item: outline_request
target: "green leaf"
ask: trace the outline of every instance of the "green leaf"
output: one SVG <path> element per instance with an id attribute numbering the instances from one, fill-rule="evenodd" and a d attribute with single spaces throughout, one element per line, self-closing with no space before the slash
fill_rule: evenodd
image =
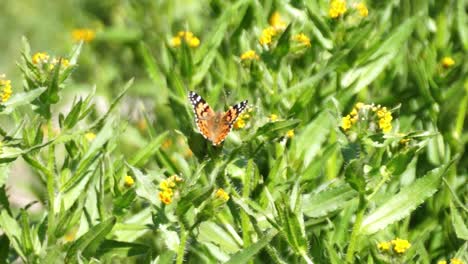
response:
<path id="1" fill-rule="evenodd" d="M 231 257 L 226 263 L 227 264 L 247 263 L 249 261 L 261 250 L 276 236 L 277 232 L 277 231 L 273 229 L 271 230 L 270 230 L 261 238 L 259 240 L 248 247 L 238 252 Z"/>
<path id="2" fill-rule="evenodd" d="M 113 240 L 104 240 L 101 244 L 97 252 L 96 253 L 96 257 L 100 258 L 108 256 L 109 257 L 117 256 L 124 257 L 129 257 L 141 255 L 148 253 L 150 249 L 147 245 L 119 241 Z"/>
<path id="3" fill-rule="evenodd" d="M 47 88 L 45 87 L 41 87 L 25 92 L 14 93 L 7 102 L 1 104 L 5 107 L 1 112 L 0 113 L 1 114 L 11 114 L 17 107 L 28 104 L 33 101 L 41 95 Z"/>
<path id="4" fill-rule="evenodd" d="M 133 175 L 136 179 L 136 194 L 140 197 L 145 199 L 149 201 L 154 205 L 160 205 L 160 201 L 157 198 L 157 192 L 158 188 L 156 187 L 148 176 L 143 174 L 141 171 L 134 167 L 130 165 L 128 165 Z"/>
<path id="5" fill-rule="evenodd" d="M 144 165 L 152 155 L 154 155 L 159 149 L 159 148 L 163 141 L 165 139 L 169 132 L 167 131 L 155 138 L 148 144 L 143 148 L 133 155 L 134 156 L 130 159 L 129 164 L 133 166 L 140 167 Z"/>
<path id="6" fill-rule="evenodd" d="M 366 190 L 366 183 L 364 169 L 364 165 L 362 161 L 360 160 L 353 160 L 346 166 L 345 171 L 345 178 L 346 182 L 350 184 L 350 186 L 361 194 L 364 194 Z"/>
<path id="7" fill-rule="evenodd" d="M 72 244 L 68 250 L 65 259 L 66 263 L 78 263 L 77 257 L 80 251 L 85 256 L 91 256 L 96 250 L 98 246 L 105 238 L 109 234 L 116 223 L 116 217 L 111 217 L 106 220 L 93 227 Z"/>
<path id="8" fill-rule="evenodd" d="M 453 224 L 457 237 L 461 239 L 468 240 L 468 228 L 466 225 L 466 217 L 464 221 L 464 219 L 460 213 L 451 202 L 450 208 L 452 224 Z"/>
<path id="9" fill-rule="evenodd" d="M 315 194 L 307 194 L 303 195 L 303 210 L 304 214 L 310 217 L 322 217 L 326 215 L 331 212 L 344 208 L 353 198 L 357 197 L 358 193 L 354 190 L 347 184 L 342 184 L 340 187 L 330 188 Z"/>
<path id="10" fill-rule="evenodd" d="M 301 121 L 296 119 L 292 119 L 294 120 L 289 120 L 273 122 L 269 122 L 264 125 L 258 129 L 254 135 L 253 134 L 252 138 L 256 138 L 260 136 L 266 136 L 269 138 L 273 138 L 278 137 L 285 136 L 288 130 L 295 128 Z"/>
<path id="11" fill-rule="evenodd" d="M 1 210 L 0 213 L 0 226 L 2 230 L 7 236 L 16 252 L 24 261 L 25 259 L 25 253 L 22 246 L 20 242 L 21 240 L 21 230 L 20 225 L 16 222 L 14 218 L 13 218 L 8 214 L 6 210 Z"/>
<path id="12" fill-rule="evenodd" d="M 423 177 L 417 180 L 409 186 L 403 189 L 397 194 L 388 200 L 388 201 L 366 216 L 363 221 L 360 232 L 364 234 L 372 234 L 407 216 L 428 198 L 432 196 L 437 190 L 441 182 L 441 179 L 453 162 L 437 168 L 429 172 Z"/>

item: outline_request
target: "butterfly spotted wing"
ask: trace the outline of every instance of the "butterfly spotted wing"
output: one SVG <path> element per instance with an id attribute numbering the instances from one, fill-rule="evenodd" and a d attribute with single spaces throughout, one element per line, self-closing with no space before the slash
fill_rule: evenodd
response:
<path id="1" fill-rule="evenodd" d="M 247 106 L 247 100 L 230 107 L 226 112 L 214 112 L 213 110 L 202 97 L 194 92 L 190 91 L 189 94 L 189 100 L 193 107 L 195 117 L 195 121 L 201 134 L 215 146 L 221 144 L 225 139 L 231 130 L 233 125 L 241 113 Z"/>

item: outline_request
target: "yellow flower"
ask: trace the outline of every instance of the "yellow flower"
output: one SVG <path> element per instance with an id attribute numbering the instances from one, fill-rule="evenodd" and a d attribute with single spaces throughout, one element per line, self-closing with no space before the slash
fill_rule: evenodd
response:
<path id="1" fill-rule="evenodd" d="M 184 179 L 176 175 L 172 175 L 169 179 L 170 179 L 170 181 L 178 183 L 178 182 L 182 182 L 183 180 Z"/>
<path id="2" fill-rule="evenodd" d="M 293 129 L 288 131 L 287 131 L 286 135 L 289 139 L 290 138 L 294 137 L 294 130 Z"/>
<path id="3" fill-rule="evenodd" d="M 329 12 L 329 16 L 332 18 L 336 18 L 344 14 L 347 10 L 346 5 L 346 1 L 344 0 L 332 0 L 330 4 Z"/>
<path id="4" fill-rule="evenodd" d="M 32 57 L 32 63 L 35 64 L 47 63 L 49 59 L 49 55 L 47 53 L 43 52 L 36 52 Z"/>
<path id="5" fill-rule="evenodd" d="M 342 123 L 341 127 L 346 131 L 351 128 L 352 124 L 351 117 L 350 115 L 346 115 L 348 116 L 342 117 Z"/>
<path id="6" fill-rule="evenodd" d="M 80 28 L 72 31 L 72 37 L 74 41 L 79 42 L 79 41 L 90 42 L 95 39 L 95 31 L 91 29 L 84 28 Z"/>
<path id="7" fill-rule="evenodd" d="M 169 185 L 168 181 L 166 180 L 164 180 L 160 182 L 159 188 L 164 191 L 170 188 Z"/>
<path id="8" fill-rule="evenodd" d="M 124 183 L 125 187 L 128 187 L 129 188 L 133 186 L 134 184 L 134 180 L 131 176 L 127 175 L 124 178 Z"/>
<path id="9" fill-rule="evenodd" d="M 227 192 L 226 192 L 221 188 L 217 190 L 215 194 L 215 197 L 220 199 L 226 202 L 228 201 L 230 197 L 229 196 Z"/>
<path id="10" fill-rule="evenodd" d="M 355 108 L 359 110 L 360 109 L 365 106 L 365 104 L 361 102 L 357 102 L 359 103 L 356 103 Z"/>
<path id="11" fill-rule="evenodd" d="M 70 242 L 75 240 L 77 231 L 78 231 L 75 227 L 74 230 L 72 230 L 66 233 L 65 237 L 64 235 L 64 239 L 66 242 Z"/>
<path id="12" fill-rule="evenodd" d="M 170 193 L 166 191 L 161 191 L 163 192 L 159 192 L 159 197 L 160 201 L 167 205 L 169 205 L 172 201 L 172 193 Z"/>
<path id="13" fill-rule="evenodd" d="M 382 108 L 377 108 L 376 111 L 377 116 L 379 119 L 379 128 L 385 133 L 390 132 L 392 128 L 391 122 L 393 118 L 391 114 L 392 113 L 388 111 L 386 107 L 380 107 Z"/>
<path id="14" fill-rule="evenodd" d="M 1 91 L 0 96 L 2 104 L 3 103 L 7 102 L 11 96 L 12 92 L 11 81 L 9 80 L 4 79 L 5 77 L 4 75 L 0 75 L 0 87 Z"/>
<path id="15" fill-rule="evenodd" d="M 361 17 L 367 17 L 368 15 L 368 9 L 366 5 L 364 4 L 366 3 L 361 2 L 359 3 L 358 3 L 354 5 L 355 9 L 357 9 L 358 12 Z"/>
<path id="16" fill-rule="evenodd" d="M 240 116 L 234 124 L 234 128 L 237 129 L 239 129 L 244 128 L 246 124 L 244 120 L 244 118 L 243 120 Z"/>
<path id="17" fill-rule="evenodd" d="M 69 60 L 68 60 L 64 58 L 58 58 L 58 59 L 54 57 L 51 61 L 51 65 L 50 63 L 49 68 L 50 70 L 54 69 L 55 65 L 58 64 L 59 60 L 61 60 L 61 66 L 62 68 L 66 68 L 69 67 L 70 63 Z"/>
<path id="18" fill-rule="evenodd" d="M 391 241 L 391 242 L 394 246 L 395 253 L 396 252 L 401 254 L 411 247 L 411 244 L 406 240 L 398 238 L 396 238 L 396 239 Z"/>
<path id="19" fill-rule="evenodd" d="M 298 34 L 294 36 L 293 35 L 293 40 L 294 40 L 308 47 L 310 47 L 311 46 L 310 39 L 309 37 L 302 33 Z"/>
<path id="20" fill-rule="evenodd" d="M 258 60 L 259 58 L 259 57 L 254 50 L 249 50 L 245 52 L 240 56 L 241 60 Z"/>
<path id="21" fill-rule="evenodd" d="M 273 122 L 277 121 L 278 120 L 278 116 L 275 114 L 271 114 L 269 117 L 270 121 Z"/>
<path id="22" fill-rule="evenodd" d="M 174 47 L 178 47 L 181 45 L 182 41 L 182 40 L 190 47 L 195 48 L 193 47 L 198 47 L 200 43 L 200 41 L 192 32 L 188 31 L 179 31 L 176 36 L 172 37 L 171 41 L 171 45 Z"/>
<path id="23" fill-rule="evenodd" d="M 448 68 L 454 65 L 455 63 L 455 61 L 450 57 L 443 57 L 441 61 L 441 63 L 444 68 Z"/>
<path id="24" fill-rule="evenodd" d="M 93 132 L 89 132 L 84 135 L 85 137 L 89 142 L 94 140 L 96 138 L 96 134 L 93 133 Z"/>
<path id="25" fill-rule="evenodd" d="M 463 264 L 462 260 L 456 258 L 452 258 L 450 261 L 451 264 Z"/>
<path id="26" fill-rule="evenodd" d="M 390 249 L 391 243 L 389 242 L 380 242 L 377 246 L 379 250 L 384 251 L 388 251 Z"/>
<path id="27" fill-rule="evenodd" d="M 263 30 L 261 35 L 259 41 L 261 45 L 267 45 L 271 44 L 273 37 L 277 35 L 277 30 L 273 27 L 269 27 Z"/>
<path id="28" fill-rule="evenodd" d="M 269 21 L 270 26 L 271 26 L 276 29 L 281 30 L 285 29 L 286 27 L 286 22 L 282 20 L 280 13 L 277 11 L 276 11 L 270 16 Z"/>
<path id="29" fill-rule="evenodd" d="M 436 263 L 438 264 L 447 264 L 447 261 L 443 260 L 441 260 Z"/>
<path id="30" fill-rule="evenodd" d="M 164 149 L 169 149 L 172 145 L 172 141 L 171 139 L 167 139 L 163 142 L 162 147 Z"/>

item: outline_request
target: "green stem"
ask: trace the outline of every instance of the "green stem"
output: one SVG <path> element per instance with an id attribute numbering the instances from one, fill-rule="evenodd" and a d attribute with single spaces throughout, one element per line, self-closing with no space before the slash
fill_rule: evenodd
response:
<path id="1" fill-rule="evenodd" d="M 354 254 L 358 240 L 359 233 L 361 226 L 365 210 L 366 210 L 367 204 L 366 200 L 364 196 L 365 195 L 360 195 L 359 200 L 358 210 L 352 232 L 349 246 L 347 251 L 346 258 L 346 262 L 349 263 L 354 263 Z"/>
<path id="2" fill-rule="evenodd" d="M 383 176 L 381 180 L 376 187 L 373 192 L 369 195 L 367 199 L 368 201 L 372 200 L 372 199 L 383 185 L 391 176 L 391 174 L 386 170 L 382 171 L 382 173 Z"/>
<path id="3" fill-rule="evenodd" d="M 185 249 L 187 238 L 187 232 L 183 224 L 181 224 L 180 227 L 180 243 L 177 252 L 176 264 L 182 264 L 184 260 Z"/>
<path id="4" fill-rule="evenodd" d="M 465 85 L 465 94 L 464 98 L 463 98 L 458 111 L 455 126 L 455 135 L 458 140 L 462 134 L 463 129 L 464 125 L 464 121 L 466 114 L 468 103 L 468 82 L 466 82 Z"/>
<path id="5" fill-rule="evenodd" d="M 55 178 L 53 173 L 55 164 L 55 144 L 50 144 L 48 152 L 48 162 L 47 166 L 48 172 L 46 179 L 47 185 L 47 190 L 49 198 L 48 227 L 48 239 L 49 243 L 54 243 L 55 239 L 54 233 L 55 229 L 55 212 L 54 208 L 55 202 Z M 52 137 L 53 130 L 52 126 L 52 122 L 50 119 L 48 122 L 48 138 Z"/>

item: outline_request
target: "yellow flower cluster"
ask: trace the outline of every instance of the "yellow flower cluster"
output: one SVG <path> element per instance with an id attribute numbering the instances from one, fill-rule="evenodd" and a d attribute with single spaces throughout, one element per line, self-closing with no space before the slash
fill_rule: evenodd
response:
<path id="1" fill-rule="evenodd" d="M 133 178 L 131 176 L 127 175 L 124 178 L 124 186 L 128 188 L 129 188 L 133 186 L 135 182 Z"/>
<path id="2" fill-rule="evenodd" d="M 463 261 L 457 258 L 454 258 L 450 259 L 450 264 L 463 264 Z M 436 263 L 438 264 L 447 264 L 448 262 L 444 260 L 441 260 Z"/>
<path id="3" fill-rule="evenodd" d="M 225 202 L 227 202 L 229 199 L 230 198 L 228 193 L 224 191 L 225 190 L 221 188 L 217 190 L 215 194 L 215 197 L 224 201 Z"/>
<path id="4" fill-rule="evenodd" d="M 260 44 L 263 45 L 268 45 L 272 43 L 274 37 L 276 36 L 282 31 L 286 28 L 286 22 L 282 20 L 282 19 L 279 12 L 275 11 L 271 16 L 269 19 L 269 24 L 270 26 L 263 30 L 261 35 L 259 39 Z"/>
<path id="5" fill-rule="evenodd" d="M 379 128 L 385 133 L 391 132 L 392 126 L 391 122 L 393 118 L 391 114 L 392 113 L 388 111 L 386 107 L 380 107 L 382 108 L 372 109 L 376 112 L 379 119 Z"/>
<path id="6" fill-rule="evenodd" d="M 347 11 L 346 5 L 346 1 L 344 0 L 332 0 L 330 4 L 329 11 L 329 16 L 332 18 L 337 18 L 342 15 Z"/>
<path id="7" fill-rule="evenodd" d="M 0 90 L 1 88 L 0 99 L 2 103 L 4 103 L 8 101 L 11 96 L 12 92 L 11 81 L 9 80 L 4 79 L 5 77 L 4 75 L 0 75 Z"/>
<path id="8" fill-rule="evenodd" d="M 379 242 L 377 246 L 379 250 L 384 251 L 389 251 L 391 247 L 392 245 L 393 247 L 394 252 L 395 252 L 399 254 L 405 253 L 411 246 L 411 245 L 408 240 L 400 239 L 401 238 L 397 238 L 388 242 Z"/>
<path id="9" fill-rule="evenodd" d="M 391 242 L 394 247 L 394 251 L 400 254 L 404 253 L 405 251 L 411 247 L 411 245 L 408 240 L 400 239 L 401 238 L 397 238 L 391 241 Z"/>
<path id="10" fill-rule="evenodd" d="M 240 129 L 245 127 L 246 125 L 246 120 L 247 122 L 249 118 L 250 119 L 251 116 L 250 116 L 249 112 L 251 112 L 251 109 L 250 109 L 246 112 L 241 114 L 238 118 L 234 124 L 234 128 L 236 129 Z"/>
<path id="11" fill-rule="evenodd" d="M 298 34 L 293 36 L 293 40 L 294 40 L 307 47 L 310 47 L 311 45 L 310 38 L 304 34 L 302 33 Z"/>
<path id="12" fill-rule="evenodd" d="M 66 58 L 55 57 L 50 60 L 50 56 L 47 53 L 43 52 L 38 52 L 33 55 L 31 60 L 33 64 L 40 65 L 49 64 L 49 70 L 51 70 L 57 65 L 59 61 L 61 61 L 61 65 L 64 69 L 70 66 L 70 64 L 69 60 L 65 59 Z"/>
<path id="13" fill-rule="evenodd" d="M 188 31 L 179 31 L 177 35 L 171 38 L 171 45 L 174 47 L 178 47 L 182 44 L 182 40 L 184 40 L 186 44 L 190 47 L 194 48 L 199 46 L 200 42 L 200 41 L 192 32 Z"/>
<path id="14" fill-rule="evenodd" d="M 272 114 L 269 116 L 269 120 L 272 122 L 274 122 L 278 120 L 278 115 L 274 114 Z"/>
<path id="15" fill-rule="evenodd" d="M 449 57 L 443 57 L 441 61 L 442 66 L 445 68 L 449 68 L 455 64 L 455 60 L 454 62 L 453 58 Z"/>
<path id="16" fill-rule="evenodd" d="M 174 189 L 176 186 L 176 184 L 183 181 L 184 180 L 176 175 L 173 175 L 167 179 L 162 181 L 159 186 L 160 190 L 159 194 L 159 198 L 164 204 L 168 205 L 168 204 L 172 203 L 172 198 L 174 194 Z"/>
<path id="17" fill-rule="evenodd" d="M 95 39 L 95 36 L 96 34 L 94 30 L 86 28 L 79 28 L 72 31 L 72 37 L 75 42 L 83 41 L 88 43 Z"/>
<path id="18" fill-rule="evenodd" d="M 287 137 L 289 138 L 293 138 L 295 134 L 293 128 L 292 130 L 288 130 L 286 134 Z"/>
<path id="19" fill-rule="evenodd" d="M 360 120 L 360 115 L 362 115 L 362 120 L 370 119 L 371 118 L 366 116 L 370 110 L 376 114 L 378 121 L 378 127 L 382 132 L 387 133 L 392 130 L 392 126 L 391 122 L 393 119 L 391 112 L 385 107 L 381 107 L 380 105 L 375 106 L 374 104 L 368 105 L 361 103 L 357 103 L 350 113 L 342 118 L 342 122 L 341 126 L 344 131 L 347 131 L 355 124 Z"/>
<path id="20" fill-rule="evenodd" d="M 366 5 L 364 4 L 366 3 L 361 2 L 360 3 L 356 3 L 354 6 L 354 7 L 358 12 L 361 17 L 367 17 L 368 15 L 368 9 Z"/>
<path id="21" fill-rule="evenodd" d="M 246 60 L 258 60 L 259 58 L 259 57 L 254 50 L 249 50 L 240 55 L 241 60 L 245 61 Z"/>

